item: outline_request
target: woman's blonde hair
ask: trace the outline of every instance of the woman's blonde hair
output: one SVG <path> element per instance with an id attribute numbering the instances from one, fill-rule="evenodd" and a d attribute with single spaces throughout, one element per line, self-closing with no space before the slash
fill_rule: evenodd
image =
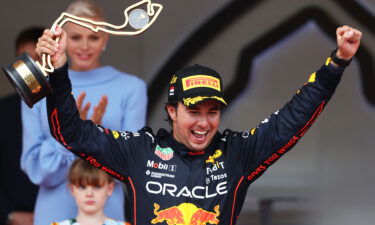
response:
<path id="1" fill-rule="evenodd" d="M 89 185 L 96 186 L 102 186 L 106 183 L 109 183 L 114 182 L 113 178 L 108 175 L 104 172 L 97 168 L 91 165 L 86 161 L 82 159 L 76 159 L 71 166 L 68 175 L 68 180 L 70 184 L 77 186 L 85 186 Z"/>
<path id="2" fill-rule="evenodd" d="M 102 8 L 95 2 L 88 0 L 79 0 L 73 2 L 67 7 L 66 12 L 73 15 L 81 17 L 92 18 L 100 19 L 100 20 L 104 21 L 105 17 Z"/>

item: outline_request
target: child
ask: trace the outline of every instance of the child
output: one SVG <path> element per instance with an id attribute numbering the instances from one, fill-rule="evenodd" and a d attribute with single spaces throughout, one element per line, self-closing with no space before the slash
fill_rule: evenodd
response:
<path id="1" fill-rule="evenodd" d="M 78 215 L 74 218 L 62 221 L 63 222 L 54 222 L 50 225 L 124 225 L 125 223 L 108 218 L 103 211 L 107 198 L 112 194 L 114 187 L 114 180 L 108 175 L 96 168 L 91 166 L 85 161 L 81 159 L 76 159 L 73 163 L 69 171 L 68 178 L 70 191 L 76 203 L 78 210 Z"/>

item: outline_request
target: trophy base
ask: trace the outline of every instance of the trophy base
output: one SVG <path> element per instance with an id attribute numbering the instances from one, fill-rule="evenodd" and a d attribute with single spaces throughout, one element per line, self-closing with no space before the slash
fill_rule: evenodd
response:
<path id="1" fill-rule="evenodd" d="M 13 63 L 2 68 L 10 82 L 25 103 L 31 108 L 36 103 L 46 96 L 52 93 L 52 87 L 48 82 L 46 77 L 47 75 L 41 68 L 40 64 L 36 62 L 27 54 L 23 53 L 22 55 L 15 59 L 14 63 Z"/>

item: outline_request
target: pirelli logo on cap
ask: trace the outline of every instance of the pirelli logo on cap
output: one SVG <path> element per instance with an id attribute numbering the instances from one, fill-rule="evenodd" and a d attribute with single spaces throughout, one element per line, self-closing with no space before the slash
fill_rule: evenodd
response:
<path id="1" fill-rule="evenodd" d="M 182 78 L 183 90 L 184 91 L 195 88 L 202 87 L 212 88 L 218 91 L 221 91 L 220 86 L 220 80 L 217 78 L 211 76 L 205 75 L 193 75 L 195 76 L 191 76 L 184 78 Z"/>

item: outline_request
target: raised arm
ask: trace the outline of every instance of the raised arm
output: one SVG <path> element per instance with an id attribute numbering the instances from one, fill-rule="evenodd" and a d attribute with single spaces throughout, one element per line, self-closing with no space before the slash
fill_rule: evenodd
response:
<path id="1" fill-rule="evenodd" d="M 267 169 L 271 165 L 295 145 L 311 126 L 322 111 L 332 96 L 340 80 L 345 67 L 358 49 L 362 33 L 357 30 L 346 26 L 337 28 L 337 44 L 338 48 L 320 69 L 311 75 L 307 83 L 300 88 L 292 99 L 279 110 L 263 121 L 255 128 L 248 132 L 243 132 L 237 139 L 241 146 L 242 151 L 238 160 L 241 161 L 246 175 L 249 181 L 253 181 Z"/>
<path id="2" fill-rule="evenodd" d="M 127 162 L 132 161 L 138 146 L 137 142 L 146 136 L 130 133 L 113 131 L 94 124 L 92 121 L 85 121 L 81 120 L 75 101 L 71 93 L 71 84 L 68 75 L 68 66 L 65 52 L 66 44 L 66 36 L 64 31 L 57 29 L 55 35 L 47 30 L 39 41 L 36 49 L 38 54 L 49 53 L 52 57 L 52 63 L 56 69 L 54 73 L 50 75 L 49 80 L 54 90 L 52 94 L 47 97 L 47 112 L 51 134 L 58 142 L 78 156 L 87 160 L 96 166 L 102 168 L 109 168 L 116 173 L 112 175 L 120 179 L 126 174 L 128 166 Z M 54 47 L 53 36 L 61 36 L 59 48 Z"/>
<path id="3" fill-rule="evenodd" d="M 72 153 L 68 151 L 48 133 L 48 127 L 43 127 L 43 120 L 46 119 L 45 100 L 42 100 L 31 109 L 27 107 L 23 102 L 21 106 L 22 112 L 23 136 L 23 147 L 21 159 L 21 167 L 33 183 L 45 187 L 53 187 L 58 185 L 65 181 L 67 172 L 71 164 L 75 157 Z M 66 39 L 64 38 L 61 40 L 59 45 L 53 41 L 54 35 L 49 30 L 45 30 L 43 36 L 39 38 L 39 41 L 37 50 L 39 55 L 43 53 L 53 54 L 53 52 L 48 50 L 52 48 L 56 51 L 60 46 L 60 49 L 65 49 L 66 45 Z M 61 60 L 60 64 L 66 63 L 66 56 L 65 52 L 61 52 L 53 57 L 54 63 L 59 66 L 57 59 Z M 40 44 L 44 42 L 44 46 Z"/>

